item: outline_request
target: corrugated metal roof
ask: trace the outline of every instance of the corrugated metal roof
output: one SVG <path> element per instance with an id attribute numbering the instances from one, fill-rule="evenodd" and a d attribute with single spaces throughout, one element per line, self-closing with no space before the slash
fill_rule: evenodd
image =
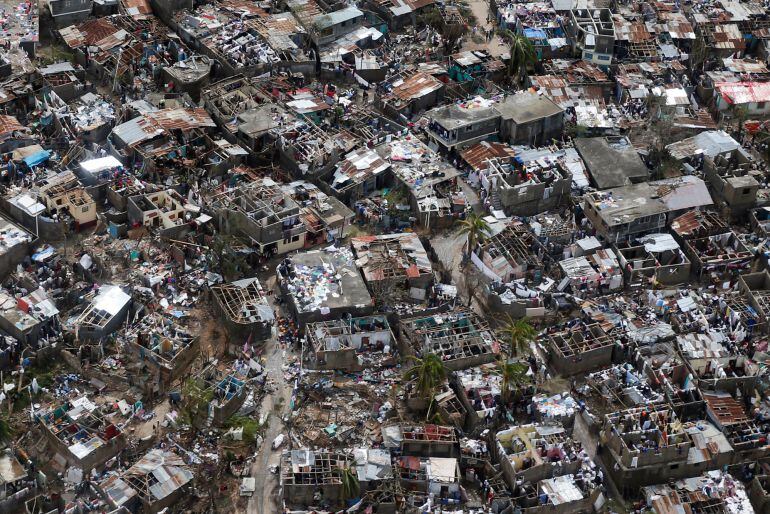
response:
<path id="1" fill-rule="evenodd" d="M 764 102 L 770 101 L 770 83 L 748 82 L 728 82 L 715 84 L 715 87 L 724 100 L 730 104 L 735 105 Z"/>
<path id="2" fill-rule="evenodd" d="M 679 12 L 664 12 L 659 13 L 659 17 L 662 21 L 661 27 L 662 31 L 667 31 L 672 39 L 695 39 L 696 37 L 692 25 L 685 15 Z"/>
<path id="3" fill-rule="evenodd" d="M 258 6 L 256 2 L 245 0 L 222 0 L 218 3 L 225 9 L 239 14 L 244 13 L 250 16 L 265 17 L 269 14 L 264 9 Z"/>
<path id="4" fill-rule="evenodd" d="M 741 73 L 763 74 L 770 73 L 764 62 L 750 59 L 739 59 L 725 58 L 723 60 L 723 64 L 726 69 L 732 72 Z"/>
<path id="5" fill-rule="evenodd" d="M 148 112 L 144 115 L 117 126 L 113 129 L 112 133 L 129 146 L 133 146 L 162 134 L 166 131 L 175 129 L 188 130 L 203 127 L 216 127 L 215 123 L 209 116 L 205 109 L 201 108 L 190 109 L 180 108 L 173 108 L 152 112 Z"/>
<path id="6" fill-rule="evenodd" d="M 697 211 L 693 210 L 685 213 L 675 219 L 671 224 L 672 231 L 683 237 L 687 237 L 693 235 L 698 237 L 715 233 L 720 233 L 728 228 L 725 222 L 716 214 L 711 212 Z"/>
<path id="7" fill-rule="evenodd" d="M 84 35 L 73 25 L 59 30 L 59 34 L 65 43 L 71 48 L 76 48 L 83 45 L 85 41 Z"/>
<path id="8" fill-rule="evenodd" d="M 392 94 L 401 99 L 407 101 L 424 96 L 437 90 L 443 87 L 443 83 L 431 75 L 422 72 L 418 72 L 411 75 L 402 81 L 393 84 Z"/>
<path id="9" fill-rule="evenodd" d="M 701 154 L 712 157 L 738 149 L 741 145 L 726 132 L 719 130 L 707 131 L 666 146 L 666 148 L 674 159 L 683 160 L 694 155 Z"/>
<path id="10" fill-rule="evenodd" d="M 355 252 L 356 258 L 367 281 L 380 280 L 385 277 L 385 270 L 388 270 L 388 275 L 393 276 L 404 274 L 410 278 L 417 278 L 424 273 L 432 273 L 432 267 L 431 262 L 417 234 L 413 233 L 401 233 L 385 235 L 356 237 L 351 239 L 351 244 Z M 397 244 L 401 251 L 396 250 Z"/>
<path id="11" fill-rule="evenodd" d="M 613 15 L 613 22 L 615 29 L 615 36 L 617 40 L 626 41 L 633 43 L 651 40 L 654 36 L 648 30 L 646 26 L 643 22 L 632 22 L 627 20 L 620 14 Z"/>
<path id="12" fill-rule="evenodd" d="M 109 498 L 115 506 L 119 507 L 125 504 L 132 498 L 136 496 L 137 492 L 118 476 L 113 475 L 100 484 L 100 487 Z"/>
<path id="13" fill-rule="evenodd" d="M 670 211 L 674 211 L 692 208 L 700 206 L 711 205 L 713 201 L 709 193 L 708 188 L 703 180 L 693 176 L 684 176 L 673 179 L 668 179 L 650 183 L 653 188 L 666 206 Z"/>
<path id="14" fill-rule="evenodd" d="M 113 128 L 112 133 L 122 141 L 129 147 L 134 146 L 142 142 L 162 134 L 165 131 L 146 117 L 139 117 L 128 121 Z"/>
<path id="15" fill-rule="evenodd" d="M 313 23 L 318 30 L 322 30 L 363 16 L 363 12 L 354 6 L 350 6 L 343 9 L 324 14 L 313 17 Z"/>
<path id="16" fill-rule="evenodd" d="M 147 495 L 151 494 L 155 499 L 160 501 L 193 479 L 192 472 L 187 469 L 183 459 L 174 453 L 158 449 L 154 449 L 149 452 L 126 471 L 126 475 L 141 477 L 147 480 L 148 491 L 143 491 Z M 149 474 L 158 482 L 151 485 L 149 481 Z"/>
<path id="17" fill-rule="evenodd" d="M 720 395 L 703 392 L 703 397 L 719 423 L 724 426 L 749 421 L 741 403 L 726 394 Z"/>
<path id="18" fill-rule="evenodd" d="M 487 160 L 496 158 L 505 159 L 513 159 L 516 153 L 509 145 L 497 142 L 491 142 L 483 141 L 466 149 L 460 154 L 462 159 L 467 163 L 475 170 L 488 169 L 488 164 Z"/>
<path id="19" fill-rule="evenodd" d="M 301 90 L 289 95 L 292 101 L 287 101 L 286 105 L 299 114 L 304 114 L 329 109 L 330 105 L 323 99 L 318 97 L 308 90 Z"/>
<path id="20" fill-rule="evenodd" d="M 26 477 L 27 473 L 10 450 L 7 450 L 0 455 L 0 482 L 8 483 L 12 483 Z"/>
<path id="21" fill-rule="evenodd" d="M 291 12 L 283 12 L 270 15 L 262 20 L 265 28 L 269 30 L 270 34 L 265 35 L 265 37 L 276 34 L 292 35 L 295 34 L 302 34 L 306 32 L 304 28 L 300 25 L 298 21 Z"/>
<path id="22" fill-rule="evenodd" d="M 70 62 L 60 62 L 43 67 L 39 69 L 40 74 L 44 76 L 49 75 L 66 72 L 74 71 L 74 68 Z"/>
<path id="23" fill-rule="evenodd" d="M 117 33 L 121 30 L 105 18 L 98 18 L 96 19 L 88 20 L 76 26 L 71 26 L 61 30 L 59 32 L 67 45 L 73 48 L 86 44 L 90 46 L 99 46 L 99 42 Z"/>
<path id="24" fill-rule="evenodd" d="M 17 131 L 28 130 L 24 126 L 19 123 L 17 119 L 13 116 L 0 114 L 0 140 L 4 140 L 11 136 L 12 132 Z"/>
<path id="25" fill-rule="evenodd" d="M 172 108 L 146 114 L 146 116 L 152 119 L 161 127 L 166 130 L 180 129 L 183 130 L 189 130 L 202 127 L 216 127 L 215 123 L 210 117 L 204 108 L 184 109 L 186 108 Z"/>
<path id="26" fill-rule="evenodd" d="M 94 45 L 98 47 L 102 50 L 106 51 L 116 47 L 122 44 L 129 36 L 128 32 L 120 28 L 119 30 L 95 42 Z M 87 40 L 88 42 L 88 35 Z"/>
<path id="27" fill-rule="evenodd" d="M 734 24 L 720 24 L 715 26 L 712 35 L 712 43 L 716 48 L 734 50 L 742 50 L 746 48 L 746 43 L 738 26 Z"/>
<path id="28" fill-rule="evenodd" d="M 413 10 L 417 10 L 423 7 L 434 4 L 436 2 L 433 0 L 404 0 L 405 3 L 410 6 Z"/>
<path id="29" fill-rule="evenodd" d="M 703 107 L 692 112 L 688 110 L 683 114 L 677 114 L 674 118 L 674 125 L 679 127 L 688 128 L 697 128 L 705 130 L 713 130 L 717 128 L 716 124 L 708 110 Z"/>
<path id="30" fill-rule="evenodd" d="M 442 75 L 447 73 L 447 69 L 445 65 L 441 63 L 437 62 L 430 62 L 428 63 L 418 63 L 417 66 L 418 71 L 432 75 Z"/>
<path id="31" fill-rule="evenodd" d="M 367 148 L 361 148 L 346 155 L 344 160 L 339 163 L 332 182 L 332 187 L 339 190 L 342 190 L 354 184 L 361 183 L 369 178 L 385 171 L 390 168 L 390 164 L 382 159 L 375 150 Z"/>
<path id="32" fill-rule="evenodd" d="M 485 52 L 475 52 L 470 50 L 466 50 L 449 56 L 457 63 L 462 66 L 471 66 L 477 64 L 479 64 L 485 59 L 489 57 L 483 53 Z"/>
<path id="33" fill-rule="evenodd" d="M 563 59 L 555 59 L 546 65 L 547 72 L 564 78 L 574 85 L 583 83 L 610 82 L 607 74 L 594 64 L 581 60 L 574 61 Z"/>
<path id="34" fill-rule="evenodd" d="M 127 13 L 135 19 L 144 19 L 153 15 L 153 12 L 148 0 L 120 0 Z"/>

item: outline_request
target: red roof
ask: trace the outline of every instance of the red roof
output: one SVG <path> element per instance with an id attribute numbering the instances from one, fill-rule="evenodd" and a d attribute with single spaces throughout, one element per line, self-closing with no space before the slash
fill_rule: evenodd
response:
<path id="1" fill-rule="evenodd" d="M 734 83 L 726 82 L 714 84 L 724 100 L 731 105 L 737 105 L 751 103 L 767 102 L 770 101 L 770 83 L 752 82 L 736 82 Z"/>
<path id="2" fill-rule="evenodd" d="M 84 37 L 84 43 L 92 46 L 96 46 L 101 41 L 117 33 L 120 29 L 114 25 L 108 20 L 104 18 L 98 18 L 96 19 L 88 20 L 81 24 L 77 28 Z"/>
<path id="3" fill-rule="evenodd" d="M 369 236 L 360 236 L 352 238 L 352 241 L 356 241 L 367 242 L 371 243 L 377 240 L 377 236 L 371 235 L 367 235 Z"/>
<path id="4" fill-rule="evenodd" d="M 515 151 L 509 145 L 497 142 L 491 142 L 483 141 L 464 150 L 461 154 L 461 158 L 471 166 L 475 170 L 482 170 L 488 168 L 488 160 L 498 158 L 502 160 L 515 158 Z"/>
<path id="5" fill-rule="evenodd" d="M 4 140 L 11 136 L 12 132 L 26 130 L 26 128 L 18 122 L 18 120 L 13 116 L 0 114 L 0 140 Z"/>

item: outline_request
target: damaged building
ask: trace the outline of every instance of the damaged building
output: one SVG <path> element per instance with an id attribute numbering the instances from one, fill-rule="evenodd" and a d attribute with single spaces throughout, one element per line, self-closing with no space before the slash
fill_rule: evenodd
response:
<path id="1" fill-rule="evenodd" d="M 659 232 L 677 216 L 689 210 L 712 205 L 713 202 L 704 181 L 693 176 L 685 176 L 677 178 L 648 182 L 586 194 L 584 198 L 584 213 L 591 222 L 596 231 L 609 241 L 618 241 L 653 232 Z"/>
<path id="2" fill-rule="evenodd" d="M 335 319 L 344 314 L 359 316 L 370 314 L 373 302 L 350 250 L 341 247 L 332 252 L 317 250 L 294 255 L 282 261 L 277 271 L 280 288 L 288 298 L 292 313 L 297 322 L 304 326 L 307 322 Z"/>
<path id="3" fill-rule="evenodd" d="M 102 469 L 106 462 L 120 453 L 127 445 L 126 437 L 119 428 L 104 418 L 99 407 L 89 400 L 85 395 L 75 400 L 53 407 L 46 412 L 40 412 L 36 416 L 55 459 L 60 459 L 65 467 L 75 467 L 87 473 L 94 469 Z"/>
<path id="4" fill-rule="evenodd" d="M 227 351 L 237 356 L 241 341 L 247 340 L 258 342 L 270 338 L 275 322 L 273 311 L 266 299 L 265 291 L 257 278 L 249 278 L 211 287 L 219 311 L 225 321 L 225 325 L 232 338 Z"/>
<path id="5" fill-rule="evenodd" d="M 494 361 L 500 350 L 500 345 L 494 333 L 486 322 L 471 312 L 464 309 L 449 313 L 418 317 L 402 320 L 401 331 L 405 340 L 415 354 L 421 355 L 435 354 L 443 361 L 446 368 L 452 370 L 465 369 Z"/>
<path id="6" fill-rule="evenodd" d="M 317 369 L 344 370 L 350 372 L 356 371 L 392 361 L 396 350 L 395 339 L 386 316 L 365 316 L 361 317 L 317 322 L 307 324 L 306 331 L 309 344 L 313 351 L 313 363 Z"/>
<path id="7" fill-rule="evenodd" d="M 255 245 L 258 253 L 266 256 L 281 255 L 303 247 L 307 231 L 300 218 L 300 208 L 296 201 L 282 191 L 280 184 L 267 177 L 248 183 L 242 184 L 233 190 L 224 192 L 214 197 L 213 206 L 217 215 L 218 224 L 223 232 L 245 237 Z"/>

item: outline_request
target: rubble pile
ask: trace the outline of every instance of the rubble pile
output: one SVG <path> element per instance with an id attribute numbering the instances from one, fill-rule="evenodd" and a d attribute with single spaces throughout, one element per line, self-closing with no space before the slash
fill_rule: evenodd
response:
<path id="1" fill-rule="evenodd" d="M 200 5 L 179 2 L 52 0 L 43 3 L 0 1 L 0 512 L 334 512 L 556 514 L 575 512 L 767 511 L 769 484 L 770 186 L 770 26 L 766 1 L 586 2 L 346 2 L 213 0 Z"/>

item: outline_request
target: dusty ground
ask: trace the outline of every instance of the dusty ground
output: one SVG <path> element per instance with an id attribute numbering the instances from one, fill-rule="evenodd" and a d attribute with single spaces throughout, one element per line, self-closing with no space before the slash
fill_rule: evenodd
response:
<path id="1" fill-rule="evenodd" d="M 201 354 L 219 358 L 223 356 L 226 350 L 226 346 L 227 336 L 224 327 L 219 319 L 213 313 L 212 309 L 196 309 L 192 316 L 200 320 L 200 329 L 199 333 L 201 342 L 200 349 Z"/>
<path id="2" fill-rule="evenodd" d="M 487 50 L 492 56 L 500 56 L 509 52 L 508 46 L 500 37 L 495 36 L 491 42 L 483 41 L 479 43 L 473 41 L 470 34 L 463 38 L 462 50 Z M 469 0 L 468 5 L 475 16 L 477 21 L 476 25 L 479 34 L 483 34 L 483 29 L 496 28 L 496 24 L 488 20 L 489 12 L 489 3 L 485 0 Z"/>
<path id="3" fill-rule="evenodd" d="M 153 409 L 155 416 L 151 419 L 139 425 L 130 428 L 131 434 L 134 438 L 141 439 L 157 433 L 165 433 L 166 430 L 161 426 L 159 431 L 156 431 L 155 426 L 158 422 L 163 423 L 165 419 L 166 414 L 172 410 L 168 399 L 166 399 L 159 404 L 154 406 Z"/>

